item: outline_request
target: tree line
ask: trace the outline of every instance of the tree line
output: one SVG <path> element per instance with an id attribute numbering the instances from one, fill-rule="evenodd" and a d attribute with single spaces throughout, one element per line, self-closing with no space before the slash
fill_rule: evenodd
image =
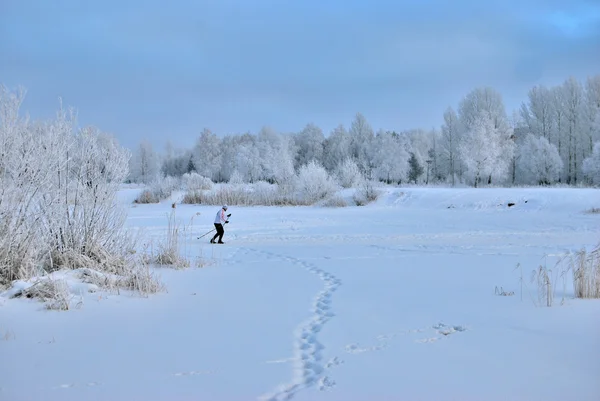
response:
<path id="1" fill-rule="evenodd" d="M 482 87 L 471 90 L 456 104 L 445 109 L 442 127 L 431 129 L 413 129 L 398 132 L 384 129 L 374 130 L 362 113 L 357 113 L 348 127 L 341 123 L 327 135 L 315 123 L 308 123 L 300 132 L 282 133 L 265 126 L 258 133 L 231 134 L 220 137 L 207 128 L 202 130 L 191 149 L 176 149 L 168 142 L 163 152 L 156 152 L 148 141 L 142 141 L 134 151 L 130 164 L 129 181 L 148 183 L 160 177 L 180 177 L 187 173 L 195 172 L 216 182 L 240 181 L 251 183 L 261 181 L 283 184 L 295 176 L 301 167 L 313 163 L 320 165 L 330 174 L 341 179 L 351 171 L 355 171 L 366 179 L 397 184 L 409 183 L 483 186 L 488 185 L 595 185 L 600 183 L 600 74 L 581 82 L 571 77 L 559 85 L 550 87 L 538 85 L 531 88 L 520 108 L 508 115 L 500 92 L 490 87 Z"/>

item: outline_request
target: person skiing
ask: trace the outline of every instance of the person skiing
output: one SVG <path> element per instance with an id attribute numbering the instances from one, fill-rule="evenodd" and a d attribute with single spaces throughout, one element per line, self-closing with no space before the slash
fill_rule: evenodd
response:
<path id="1" fill-rule="evenodd" d="M 214 225 L 217 231 L 217 232 L 214 236 L 210 241 L 213 245 L 214 243 L 225 244 L 222 240 L 223 234 L 224 236 L 224 231 L 223 224 L 227 224 L 228 222 L 227 218 L 231 216 L 231 214 L 224 215 L 228 208 L 227 205 L 223 205 L 221 209 L 217 213 L 215 218 Z M 219 240 L 218 242 L 215 242 L 218 236 Z"/>

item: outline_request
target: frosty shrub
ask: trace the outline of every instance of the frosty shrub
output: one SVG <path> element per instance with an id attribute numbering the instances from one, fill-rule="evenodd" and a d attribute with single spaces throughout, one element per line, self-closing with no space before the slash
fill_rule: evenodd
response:
<path id="1" fill-rule="evenodd" d="M 184 195 L 181 201 L 182 204 L 200 204 L 204 203 L 203 200 L 204 198 L 203 191 L 198 190 L 194 190 L 192 191 L 187 191 Z"/>
<path id="2" fill-rule="evenodd" d="M 174 191 L 180 189 L 181 183 L 179 179 L 171 176 L 160 176 L 151 182 L 148 188 L 141 193 L 134 201 L 134 203 L 142 204 L 143 203 L 158 203 L 162 200 L 168 199 Z"/>
<path id="3" fill-rule="evenodd" d="M 352 188 L 358 185 L 362 181 L 362 176 L 358 166 L 352 159 L 348 158 L 339 165 L 337 169 L 336 174 L 338 181 L 343 188 Z"/>
<path id="4" fill-rule="evenodd" d="M 149 189 L 145 189 L 134 199 L 134 203 L 139 204 L 152 204 L 159 203 L 161 199 L 159 197 L 157 193 Z"/>
<path id="5" fill-rule="evenodd" d="M 354 202 L 358 206 L 363 206 L 376 200 L 379 198 L 380 194 L 376 187 L 376 182 L 371 180 L 364 179 L 359 185 L 353 197 Z"/>
<path id="6" fill-rule="evenodd" d="M 287 205 L 295 203 L 282 192 L 278 184 L 271 184 L 264 181 L 260 181 L 252 184 L 233 184 L 221 184 L 218 189 L 210 191 L 196 191 L 185 195 L 182 203 L 198 204 L 217 205 L 227 204 L 230 205 L 255 206 L 264 206 Z"/>
<path id="7" fill-rule="evenodd" d="M 76 128 L 75 113 L 60 108 L 54 121 L 33 122 L 19 117 L 19 110 L 25 92 L 12 93 L 0 86 L 0 191 L 0 285 L 6 285 L 17 279 L 26 279 L 64 268 L 71 269 L 85 267 L 126 277 L 135 269 L 135 240 L 124 228 L 126 211 L 117 204 L 116 194 L 128 174 L 129 152 L 118 144 L 115 139 L 92 127 Z"/>
<path id="8" fill-rule="evenodd" d="M 326 207 L 347 207 L 348 205 L 345 199 L 338 195 L 333 195 L 325 200 L 322 205 Z"/>
<path id="9" fill-rule="evenodd" d="M 187 192 L 193 192 L 203 190 L 211 190 L 213 186 L 213 182 L 208 178 L 198 174 L 195 172 L 190 172 L 192 173 L 187 173 L 182 176 L 182 183 Z"/>
<path id="10" fill-rule="evenodd" d="M 332 195 L 337 191 L 338 187 L 334 180 L 329 175 L 325 169 L 315 161 L 312 161 L 306 165 L 305 165 L 300 168 L 296 182 L 296 187 L 298 199 L 298 203 L 302 204 L 311 205 L 327 197 Z"/>
<path id="11" fill-rule="evenodd" d="M 271 206 L 279 204 L 279 186 L 276 184 L 271 184 L 265 181 L 260 181 L 253 184 L 250 189 L 250 197 L 252 200 L 252 204 L 256 205 L 260 205 Z"/>

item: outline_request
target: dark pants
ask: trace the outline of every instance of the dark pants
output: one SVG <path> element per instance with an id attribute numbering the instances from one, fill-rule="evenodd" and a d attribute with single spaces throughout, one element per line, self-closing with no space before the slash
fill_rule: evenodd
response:
<path id="1" fill-rule="evenodd" d="M 216 238 L 219 237 L 219 241 L 217 242 L 222 242 L 222 238 L 224 234 L 224 229 L 222 224 L 218 223 L 214 223 L 215 229 L 216 227 L 217 232 L 214 236 L 211 241 L 215 241 Z"/>

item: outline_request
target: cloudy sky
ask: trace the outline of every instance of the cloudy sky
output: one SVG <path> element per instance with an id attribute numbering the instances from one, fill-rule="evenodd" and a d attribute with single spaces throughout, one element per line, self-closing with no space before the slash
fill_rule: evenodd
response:
<path id="1" fill-rule="evenodd" d="M 600 2 L 596 0 L 506 0 L 502 1 L 434 0 L 411 1 L 303 0 L 171 0 L 107 0 L 92 2 L 77 0 L 0 0 L 0 83 L 14 89 L 18 84 L 28 89 L 24 109 L 37 118 L 51 117 L 57 108 L 59 98 L 78 109 L 80 124 L 92 124 L 115 135 L 126 146 L 134 146 L 144 137 L 160 148 L 170 139 L 176 146 L 190 146 L 204 126 L 218 134 L 256 132 L 265 124 L 283 132 L 299 131 L 307 122 L 314 122 L 327 133 L 340 123 L 348 126 L 356 112 L 362 112 L 375 129 L 439 128 L 445 107 L 455 106 L 464 94 L 476 86 L 491 85 L 501 92 L 509 110 L 517 107 L 534 84 L 556 85 L 571 75 L 581 79 L 600 72 Z"/>

